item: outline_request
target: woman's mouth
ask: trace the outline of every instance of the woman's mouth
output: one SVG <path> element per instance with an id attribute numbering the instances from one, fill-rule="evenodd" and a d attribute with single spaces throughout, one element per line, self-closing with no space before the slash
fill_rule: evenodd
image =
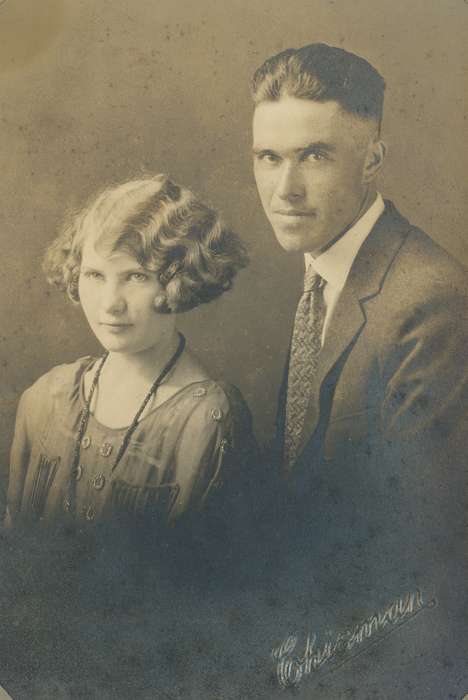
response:
<path id="1" fill-rule="evenodd" d="M 100 322 L 99 325 L 105 328 L 110 332 L 115 333 L 123 332 L 131 328 L 133 324 L 125 323 L 104 322 Z"/>

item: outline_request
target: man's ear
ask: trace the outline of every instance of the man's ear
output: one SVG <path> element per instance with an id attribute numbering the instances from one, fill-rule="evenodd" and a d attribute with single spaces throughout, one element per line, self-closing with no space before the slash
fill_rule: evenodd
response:
<path id="1" fill-rule="evenodd" d="M 363 170 L 363 183 L 367 184 L 374 180 L 381 168 L 384 162 L 387 150 L 386 144 L 380 139 L 373 139 L 369 144 Z"/>

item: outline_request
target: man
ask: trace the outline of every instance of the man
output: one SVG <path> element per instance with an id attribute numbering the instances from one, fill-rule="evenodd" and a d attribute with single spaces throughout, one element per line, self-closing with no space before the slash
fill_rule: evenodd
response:
<path id="1" fill-rule="evenodd" d="M 462 571 L 466 494 L 463 440 L 467 434 L 468 380 L 467 271 L 426 235 L 403 218 L 391 202 L 384 200 L 375 187 L 387 151 L 380 135 L 385 81 L 366 60 L 346 51 L 319 43 L 296 49 L 287 50 L 267 60 L 253 75 L 252 90 L 255 107 L 253 126 L 254 172 L 262 205 L 279 243 L 286 251 L 304 254 L 306 270 L 304 292 L 298 304 L 278 410 L 277 454 L 287 503 L 280 519 L 285 525 L 281 543 L 288 556 L 278 569 L 299 573 L 302 586 L 312 570 L 315 589 L 353 609 L 355 614 L 366 614 L 407 591 L 420 591 L 424 601 L 438 601 L 445 621 L 450 605 L 456 611 L 463 588 Z"/>

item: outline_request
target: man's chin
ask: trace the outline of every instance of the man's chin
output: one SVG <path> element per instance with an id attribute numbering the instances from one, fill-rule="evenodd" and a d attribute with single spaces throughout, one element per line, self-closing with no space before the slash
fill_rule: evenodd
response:
<path id="1" fill-rule="evenodd" d="M 278 242 L 284 251 L 294 253 L 305 253 L 310 251 L 313 244 L 311 242 L 310 237 L 296 234 L 284 233 L 275 231 Z"/>

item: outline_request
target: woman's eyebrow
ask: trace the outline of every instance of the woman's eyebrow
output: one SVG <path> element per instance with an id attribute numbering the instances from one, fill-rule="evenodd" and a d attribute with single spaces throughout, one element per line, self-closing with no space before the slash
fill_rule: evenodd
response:
<path id="1" fill-rule="evenodd" d="M 152 271 L 142 266 L 137 265 L 134 267 L 130 267 L 121 269 L 117 273 L 118 276 L 123 278 L 131 274 L 151 274 Z"/>
<path id="2" fill-rule="evenodd" d="M 124 275 L 135 272 L 141 273 L 142 272 L 152 272 L 150 270 L 136 262 L 135 265 L 123 268 L 117 271 L 117 275 Z M 80 269 L 83 271 L 101 271 L 103 270 L 102 266 L 96 265 L 82 265 Z"/>

